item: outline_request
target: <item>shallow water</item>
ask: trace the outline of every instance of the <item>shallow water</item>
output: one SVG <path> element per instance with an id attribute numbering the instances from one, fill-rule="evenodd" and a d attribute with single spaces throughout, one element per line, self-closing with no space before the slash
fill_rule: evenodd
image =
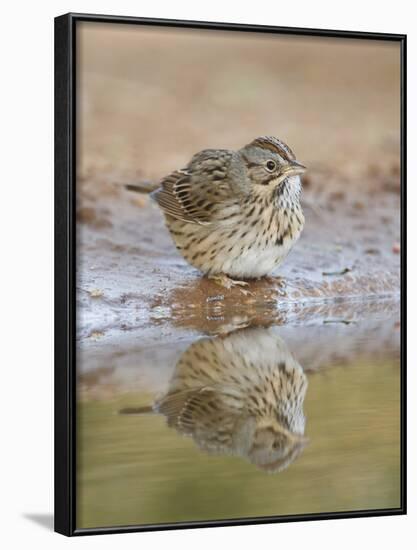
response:
<path id="1" fill-rule="evenodd" d="M 225 334 L 208 336 L 195 331 L 187 340 L 148 343 L 140 333 L 130 334 L 117 350 L 94 348 L 87 352 L 80 347 L 79 393 L 77 429 L 78 447 L 77 470 L 78 528 L 207 520 L 391 508 L 400 507 L 400 361 L 398 320 L 396 315 L 380 315 L 376 318 L 349 322 L 342 317 L 304 326 L 253 326 Z M 125 408 L 141 409 L 135 414 L 119 414 Z"/>

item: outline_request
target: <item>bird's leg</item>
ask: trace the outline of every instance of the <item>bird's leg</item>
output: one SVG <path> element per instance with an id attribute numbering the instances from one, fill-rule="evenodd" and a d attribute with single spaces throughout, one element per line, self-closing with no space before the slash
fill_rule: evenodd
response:
<path id="1" fill-rule="evenodd" d="M 215 275 L 209 275 L 208 278 L 214 281 L 218 285 L 230 290 L 232 288 L 236 286 L 248 286 L 249 284 L 248 282 L 231 279 L 231 278 L 224 274 L 219 274 Z M 244 295 L 251 295 L 252 293 L 247 290 L 240 289 Z"/>

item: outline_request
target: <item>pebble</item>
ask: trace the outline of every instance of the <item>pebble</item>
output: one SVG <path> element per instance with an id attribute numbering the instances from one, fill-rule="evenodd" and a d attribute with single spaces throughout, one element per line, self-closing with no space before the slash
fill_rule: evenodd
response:
<path id="1" fill-rule="evenodd" d="M 393 244 L 392 248 L 392 252 L 396 254 L 399 254 L 401 251 L 401 246 L 399 242 L 397 242 Z"/>

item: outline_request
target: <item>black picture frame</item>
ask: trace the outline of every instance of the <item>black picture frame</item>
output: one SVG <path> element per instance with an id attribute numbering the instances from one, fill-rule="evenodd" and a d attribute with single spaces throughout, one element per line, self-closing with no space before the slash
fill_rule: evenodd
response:
<path id="1" fill-rule="evenodd" d="M 69 13 L 55 18 L 55 531 L 67 536 L 101 534 L 157 530 L 288 522 L 298 521 L 395 515 L 406 514 L 406 75 L 406 55 L 407 35 L 364 32 L 329 30 L 189 21 Z M 76 250 L 75 243 L 76 228 L 75 217 L 76 186 L 75 177 L 76 145 L 76 25 L 84 21 L 106 23 L 230 31 L 266 33 L 301 36 L 394 41 L 399 42 L 401 47 L 401 507 L 392 509 L 326 513 L 317 513 L 275 517 L 245 518 L 230 520 L 100 528 L 77 529 L 75 522 L 76 499 L 75 468 L 76 447 L 75 394 L 76 369 L 75 358 L 75 328 L 76 324 L 75 283 Z"/>

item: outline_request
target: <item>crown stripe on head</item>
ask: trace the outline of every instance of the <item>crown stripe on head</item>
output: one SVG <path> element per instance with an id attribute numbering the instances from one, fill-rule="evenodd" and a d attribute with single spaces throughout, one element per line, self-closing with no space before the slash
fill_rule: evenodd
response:
<path id="1" fill-rule="evenodd" d="M 284 159 L 288 161 L 295 160 L 295 156 L 293 152 L 285 143 L 274 137 L 263 136 L 254 140 L 250 145 L 253 146 L 257 146 L 261 148 L 270 150 L 281 155 Z"/>

